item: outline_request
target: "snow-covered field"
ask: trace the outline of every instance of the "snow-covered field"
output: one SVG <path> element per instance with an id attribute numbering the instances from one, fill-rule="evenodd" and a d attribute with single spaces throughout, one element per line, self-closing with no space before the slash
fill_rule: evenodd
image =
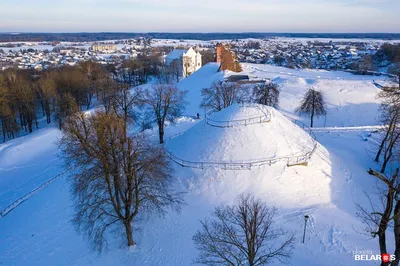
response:
<path id="1" fill-rule="evenodd" d="M 0 219 L 0 265 L 174 265 L 181 266 L 191 265 L 197 254 L 191 239 L 200 225 L 199 220 L 208 217 L 215 206 L 233 203 L 240 193 L 250 192 L 279 208 L 277 224 L 295 233 L 296 243 L 291 265 L 374 265 L 374 262 L 355 262 L 351 252 L 358 250 L 370 250 L 375 254 L 379 254 L 377 240 L 372 240 L 360 233 L 364 227 L 356 217 L 356 203 L 365 202 L 364 192 L 370 193 L 376 180 L 365 172 L 370 167 L 375 167 L 371 157 L 375 134 L 369 133 L 377 127 L 376 117 L 379 104 L 375 94 L 380 90 L 372 83 L 374 79 L 385 83 L 385 78 L 355 76 L 347 73 L 305 70 L 294 70 L 264 65 L 244 64 L 244 73 L 261 78 L 270 78 L 281 85 L 280 112 L 295 117 L 294 111 L 308 87 L 313 86 L 324 92 L 328 106 L 328 117 L 318 119 L 316 134 L 319 144 L 307 167 L 303 166 L 288 167 L 283 163 L 247 170 L 226 171 L 221 169 L 196 170 L 175 166 L 174 176 L 177 190 L 184 191 L 186 204 L 180 213 L 171 213 L 163 218 L 154 217 L 141 222 L 140 229 L 134 236 L 137 242 L 136 248 L 127 250 L 122 239 L 113 235 L 108 236 L 108 251 L 100 255 L 90 250 L 89 244 L 75 232 L 70 220 L 73 212 L 67 176 L 62 176 L 38 191 Z M 277 112 L 273 117 L 268 125 L 262 126 L 258 124 L 245 127 L 221 129 L 212 128 L 203 121 L 183 118 L 167 128 L 167 137 L 185 131 L 183 135 L 167 143 L 168 149 L 190 159 L 226 160 L 230 159 L 243 160 L 252 156 L 282 156 L 290 152 L 297 153 L 300 144 L 297 139 L 302 130 L 290 124 Z M 64 170 L 56 142 L 62 133 L 54 126 L 50 126 L 0 145 L 0 211 Z M 216 64 L 209 64 L 181 82 L 178 87 L 189 90 L 187 115 L 204 114 L 199 107 L 202 89 L 223 78 L 223 73 L 218 73 Z M 305 213 L 311 217 L 304 245 L 301 241 Z M 236 108 L 221 114 L 221 118 L 237 117 Z M 308 123 L 308 118 L 300 117 L 303 122 Z M 389 235 L 389 243 L 394 242 Z M 324 124 L 330 128 L 323 129 Z"/>

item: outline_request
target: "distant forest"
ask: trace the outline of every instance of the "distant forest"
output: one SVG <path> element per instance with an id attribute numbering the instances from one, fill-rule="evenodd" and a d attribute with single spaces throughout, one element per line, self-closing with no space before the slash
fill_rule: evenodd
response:
<path id="1" fill-rule="evenodd" d="M 31 42 L 58 41 L 74 42 L 95 41 L 126 39 L 130 39 L 138 37 L 142 37 L 164 39 L 177 39 L 200 40 L 236 39 L 253 38 L 261 39 L 274 37 L 311 38 L 328 38 L 332 39 L 336 38 L 347 39 L 351 39 L 355 38 L 360 39 L 366 38 L 371 39 L 396 40 L 400 40 L 400 33 L 122 33 L 103 32 L 99 33 L 0 33 L 0 42 L 14 42 L 33 41 Z"/>

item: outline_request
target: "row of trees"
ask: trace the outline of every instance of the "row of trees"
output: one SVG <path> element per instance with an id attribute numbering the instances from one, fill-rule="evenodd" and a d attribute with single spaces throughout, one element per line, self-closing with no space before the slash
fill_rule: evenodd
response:
<path id="1" fill-rule="evenodd" d="M 400 63 L 400 45 L 396 44 L 384 43 L 380 48 L 374 55 L 364 55 L 359 62 L 351 64 L 350 68 L 356 71 L 361 74 L 369 74 L 368 71 L 379 71 L 379 68 L 386 67 L 388 73 L 396 75 L 400 74 L 400 72 L 398 71 Z"/>
<path id="2" fill-rule="evenodd" d="M 78 67 L 66 67 L 55 69 L 45 72 L 37 73 L 26 70 L 8 69 L 0 73 L 0 112 L 1 130 L 4 142 L 7 138 L 14 138 L 17 133 L 21 130 L 31 133 L 34 127 L 39 128 L 38 118 L 45 117 L 48 124 L 55 118 L 61 127 L 64 119 L 78 110 L 87 109 L 91 106 L 94 97 L 100 99 L 104 99 L 108 97 L 117 89 L 123 87 L 114 82 L 106 70 L 95 63 L 89 61 L 81 63 Z"/>
<path id="3" fill-rule="evenodd" d="M 117 94 L 127 94 L 130 87 L 146 83 L 152 78 L 157 78 L 161 84 L 170 84 L 179 81 L 180 73 L 177 65 L 163 66 L 157 57 L 141 56 L 134 60 L 126 60 L 119 66 L 112 64 L 104 66 L 92 61 L 86 61 L 74 66 L 66 66 L 41 72 L 35 72 L 31 70 L 20 70 L 12 68 L 0 72 L 0 131 L 4 141 L 17 135 L 22 130 L 29 133 L 39 126 L 40 118 L 45 117 L 48 124 L 55 118 L 61 128 L 65 118 L 76 111 L 88 109 L 93 105 L 94 101 L 102 103 L 107 111 L 120 103 L 114 101 Z"/>
<path id="4" fill-rule="evenodd" d="M 265 82 L 265 84 L 253 86 L 242 85 L 237 83 L 225 82 L 216 82 L 218 83 L 213 83 L 211 87 L 202 89 L 202 101 L 200 107 L 205 108 L 209 112 L 217 112 L 236 103 L 253 102 L 270 106 L 277 107 L 279 103 L 279 89 L 277 84 Z"/>
<path id="5" fill-rule="evenodd" d="M 204 88 L 202 91 L 202 96 L 203 98 L 200 106 L 206 109 L 207 112 L 217 112 L 235 103 L 252 102 L 277 108 L 279 104 L 279 97 L 280 93 L 278 84 L 267 82 L 261 85 L 251 86 L 245 86 L 237 83 L 223 82 L 218 83 L 214 83 L 210 88 Z M 309 88 L 306 93 L 298 108 L 296 108 L 296 112 L 301 115 L 305 115 L 310 116 L 310 126 L 313 127 L 315 117 L 322 116 L 327 114 L 323 93 L 312 88 Z"/>

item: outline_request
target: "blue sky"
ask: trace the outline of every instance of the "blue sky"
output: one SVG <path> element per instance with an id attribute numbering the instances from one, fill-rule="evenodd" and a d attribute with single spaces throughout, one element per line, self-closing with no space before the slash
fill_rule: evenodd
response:
<path id="1" fill-rule="evenodd" d="M 173 32 L 324 32 L 400 32 L 400 0 L 261 0 L 131 0 L 0 0 L 0 32 L 89 32 L 108 31 L 131 32 L 167 31 Z"/>

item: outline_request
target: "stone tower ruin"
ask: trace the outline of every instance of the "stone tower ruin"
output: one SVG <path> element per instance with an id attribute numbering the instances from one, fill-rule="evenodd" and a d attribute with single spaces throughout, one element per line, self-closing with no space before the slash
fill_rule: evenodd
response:
<path id="1" fill-rule="evenodd" d="M 241 66 L 236 57 L 235 53 L 231 50 L 231 46 L 226 44 L 218 43 L 216 47 L 216 59 L 220 66 L 219 71 L 228 70 L 235 72 L 241 72 L 242 70 Z"/>

